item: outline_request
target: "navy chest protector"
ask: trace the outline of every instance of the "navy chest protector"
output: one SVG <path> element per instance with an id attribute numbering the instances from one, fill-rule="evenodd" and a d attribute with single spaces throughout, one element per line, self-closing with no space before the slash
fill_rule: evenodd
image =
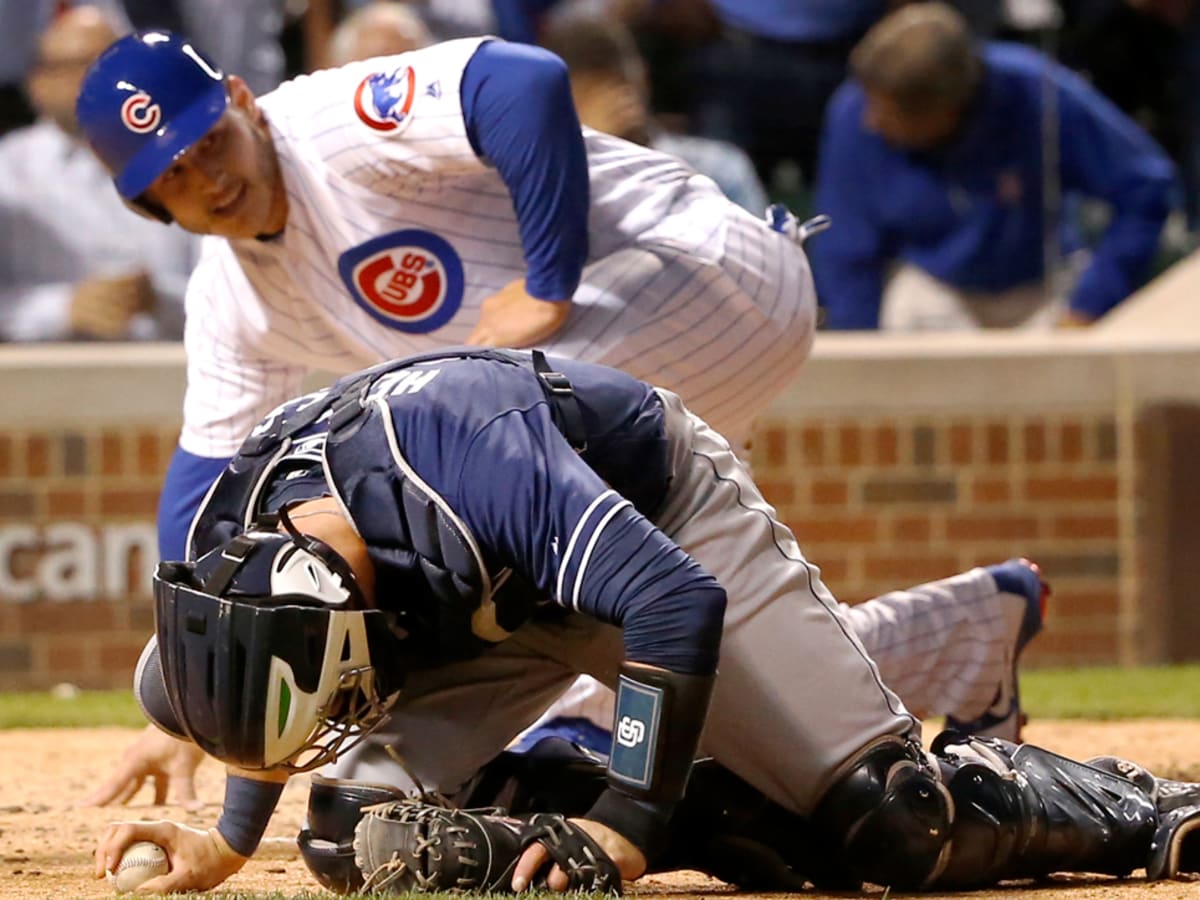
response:
<path id="1" fill-rule="evenodd" d="M 193 524 L 189 545 L 193 559 L 248 529 L 264 513 L 263 500 L 280 472 L 295 464 L 297 446 L 321 419 L 329 417 L 322 462 L 328 483 L 367 544 L 376 569 L 378 606 L 392 614 L 400 651 L 414 667 L 473 656 L 505 638 L 531 616 L 543 599 L 517 574 L 486 560 L 472 533 L 441 496 L 424 483 L 408 463 L 395 441 L 389 416 L 367 397 L 379 378 L 420 363 L 465 358 L 485 359 L 517 366 L 532 367 L 551 406 L 555 422 L 576 451 L 585 448 L 584 421 L 567 378 L 551 370 L 540 352 L 529 355 L 482 349 L 437 352 L 389 362 L 339 380 L 329 390 L 289 405 L 255 429 L 210 491 Z"/>

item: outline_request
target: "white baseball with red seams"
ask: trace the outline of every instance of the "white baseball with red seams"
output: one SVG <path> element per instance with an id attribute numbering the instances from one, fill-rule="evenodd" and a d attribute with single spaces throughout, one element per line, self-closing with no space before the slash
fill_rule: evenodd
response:
<path id="1" fill-rule="evenodd" d="M 167 873 L 170 869 L 170 863 L 166 851 L 158 845 L 147 841 L 139 841 L 127 848 L 115 870 L 109 870 L 106 874 L 107 881 L 120 894 L 133 891 L 150 879 Z"/>

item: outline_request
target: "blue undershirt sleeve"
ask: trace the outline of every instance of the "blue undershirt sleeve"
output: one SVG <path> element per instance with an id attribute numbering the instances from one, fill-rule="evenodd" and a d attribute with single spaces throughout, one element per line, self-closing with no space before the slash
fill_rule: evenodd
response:
<path id="1" fill-rule="evenodd" d="M 225 468 L 230 458 L 212 458 L 197 456 L 177 446 L 168 467 L 158 507 L 158 537 L 160 558 L 164 560 L 182 560 L 186 558 L 188 532 L 192 521 L 208 489 Z"/>
<path id="2" fill-rule="evenodd" d="M 564 63 L 546 50 L 526 45 L 492 41 L 482 44 L 465 68 L 461 88 L 464 117 L 469 140 L 478 155 L 496 168 L 512 197 L 527 267 L 526 290 L 530 295 L 543 300 L 569 300 L 578 286 L 588 250 L 589 185 L 586 151 Z"/>
<path id="3" fill-rule="evenodd" d="M 538 24 L 543 14 L 556 5 L 560 0 L 492 0 L 492 6 L 497 24 L 497 33 L 506 40 L 533 44 L 537 42 Z"/>

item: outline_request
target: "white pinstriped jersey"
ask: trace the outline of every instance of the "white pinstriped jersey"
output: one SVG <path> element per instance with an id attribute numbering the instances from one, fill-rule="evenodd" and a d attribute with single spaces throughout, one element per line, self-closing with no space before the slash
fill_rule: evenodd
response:
<path id="1" fill-rule="evenodd" d="M 512 196 L 495 170 L 476 156 L 467 137 L 459 91 L 461 75 L 481 39 L 466 39 L 297 78 L 259 100 L 270 124 L 288 193 L 289 213 L 285 233 L 271 241 L 208 239 L 188 289 L 188 385 L 182 446 L 197 456 L 231 456 L 247 430 L 269 410 L 298 392 L 301 379 L 311 369 L 345 373 L 386 359 L 463 343 L 478 320 L 481 301 L 526 272 Z M 816 303 L 808 265 L 800 246 L 726 201 L 712 183 L 671 157 L 589 130 L 585 135 L 591 196 L 588 259 L 567 325 L 542 347 L 552 353 L 612 365 L 680 393 L 692 408 L 735 440 L 744 439 L 753 416 L 790 380 L 808 351 Z"/>

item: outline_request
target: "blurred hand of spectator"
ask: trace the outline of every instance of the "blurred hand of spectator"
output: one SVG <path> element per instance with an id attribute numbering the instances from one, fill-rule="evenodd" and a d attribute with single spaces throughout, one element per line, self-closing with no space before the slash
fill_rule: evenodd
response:
<path id="1" fill-rule="evenodd" d="M 69 315 L 72 331 L 82 336 L 106 340 L 115 340 L 128 337 L 133 319 L 138 315 L 151 313 L 155 309 L 156 295 L 150 277 L 145 271 L 138 271 L 115 275 L 94 275 L 77 282 L 72 296 Z"/>

